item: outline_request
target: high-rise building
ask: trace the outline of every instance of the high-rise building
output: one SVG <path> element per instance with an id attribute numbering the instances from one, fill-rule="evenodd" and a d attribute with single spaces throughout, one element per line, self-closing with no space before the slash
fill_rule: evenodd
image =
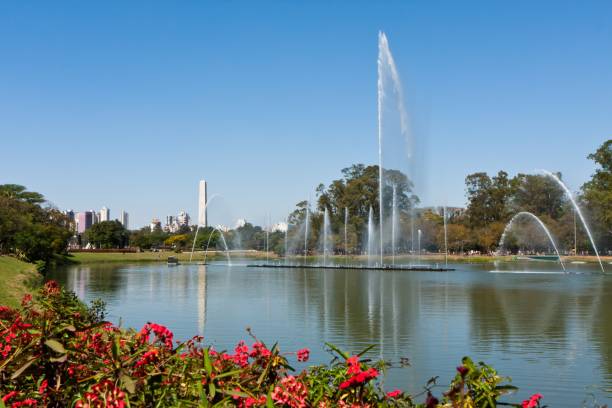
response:
<path id="1" fill-rule="evenodd" d="M 152 232 L 158 229 L 161 229 L 161 221 L 158 219 L 157 218 L 153 218 L 150 224 L 150 231 Z"/>
<path id="2" fill-rule="evenodd" d="M 190 217 L 183 209 L 177 216 L 176 223 L 180 226 L 189 226 Z"/>
<path id="3" fill-rule="evenodd" d="M 129 215 L 126 211 L 122 210 L 120 216 L 120 222 L 123 226 L 125 229 L 129 229 Z"/>
<path id="4" fill-rule="evenodd" d="M 110 211 L 108 208 L 104 207 L 102 207 L 102 209 L 100 211 L 100 217 L 99 221 L 102 222 L 111 220 L 110 219 Z"/>
<path id="5" fill-rule="evenodd" d="M 205 180 L 200 180 L 199 185 L 198 216 L 198 226 L 207 227 L 207 207 L 206 209 L 207 201 L 207 184 Z"/>
<path id="6" fill-rule="evenodd" d="M 75 218 L 76 222 L 76 228 L 78 234 L 84 233 L 88 229 L 94 224 L 95 216 L 95 211 L 86 211 L 77 213 Z"/>

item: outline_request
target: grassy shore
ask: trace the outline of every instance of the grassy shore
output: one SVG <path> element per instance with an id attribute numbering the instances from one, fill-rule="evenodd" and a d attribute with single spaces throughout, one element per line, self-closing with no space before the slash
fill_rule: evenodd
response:
<path id="1" fill-rule="evenodd" d="M 31 292 L 42 281 L 42 277 L 36 270 L 34 265 L 21 261 L 9 256 L 0 256 L 0 280 L 2 283 L 0 286 L 0 305 L 6 305 L 14 307 L 19 305 L 24 294 Z"/>
<path id="2" fill-rule="evenodd" d="M 188 252 L 177 253 L 170 251 L 163 251 L 161 252 L 118 253 L 103 253 L 81 252 L 71 253 L 69 257 L 70 261 L 81 264 L 102 263 L 126 263 L 149 262 L 167 262 L 168 257 L 175 257 L 182 262 L 188 262 L 192 253 Z M 230 256 L 235 257 L 259 259 L 266 258 L 265 252 L 247 251 L 239 252 L 232 252 Z M 225 259 L 225 252 L 221 251 L 209 251 L 206 257 L 207 260 L 221 260 Z M 202 262 L 205 256 L 203 251 L 195 251 L 193 257 L 193 262 Z M 274 258 L 277 256 L 271 253 L 269 258 Z"/>

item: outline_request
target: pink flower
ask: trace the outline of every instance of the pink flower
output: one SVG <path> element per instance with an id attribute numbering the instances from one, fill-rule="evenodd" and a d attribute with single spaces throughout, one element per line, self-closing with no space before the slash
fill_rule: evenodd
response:
<path id="1" fill-rule="evenodd" d="M 303 348 L 305 349 L 298 350 L 297 353 L 297 360 L 301 362 L 305 362 L 308 361 L 310 352 L 311 351 L 307 348 Z"/>

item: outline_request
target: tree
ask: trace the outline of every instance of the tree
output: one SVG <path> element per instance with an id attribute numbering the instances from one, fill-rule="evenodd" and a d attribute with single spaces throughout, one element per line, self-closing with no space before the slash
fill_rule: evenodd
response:
<path id="1" fill-rule="evenodd" d="M 85 232 L 86 240 L 99 248 L 109 249 L 110 248 L 121 248 L 127 245 L 129 236 L 128 232 L 119 221 L 115 220 L 113 221 L 105 221 L 94 224 Z"/>
<path id="2" fill-rule="evenodd" d="M 513 188 L 512 205 L 514 212 L 527 211 L 539 216 L 546 215 L 553 219 L 557 220 L 562 217 L 565 209 L 567 200 L 563 190 L 559 188 L 556 182 L 549 177 L 538 175 L 533 175 L 519 174 L 512 179 Z"/>
<path id="3" fill-rule="evenodd" d="M 23 186 L 12 184 L 0 185 L 0 253 L 12 253 L 30 262 L 41 261 L 45 264 L 55 261 L 57 255 L 66 253 L 67 243 L 72 234 L 70 222 L 66 216 L 56 209 L 50 206 L 42 207 L 46 202 L 42 194 L 29 191 Z"/>
<path id="4" fill-rule="evenodd" d="M 508 178 L 508 174 L 503 171 L 499 171 L 497 175 L 492 178 L 483 172 L 475 173 L 471 174 L 466 177 L 466 193 L 468 200 L 467 216 L 469 226 L 473 228 L 480 227 L 485 227 L 490 223 L 508 220 L 509 212 L 508 204 L 512 196 L 513 190 L 512 184 Z"/>
<path id="5" fill-rule="evenodd" d="M 594 229 L 598 232 L 600 244 L 609 250 L 612 249 L 612 139 L 609 139 L 600 146 L 596 151 L 588 156 L 588 159 L 593 160 L 598 166 L 590 181 L 586 182 L 582 187 L 582 199 L 585 203 L 594 222 Z"/>

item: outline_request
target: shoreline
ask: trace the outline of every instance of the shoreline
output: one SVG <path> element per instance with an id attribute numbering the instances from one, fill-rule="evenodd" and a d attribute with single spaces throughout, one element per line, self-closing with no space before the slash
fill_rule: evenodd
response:
<path id="1" fill-rule="evenodd" d="M 162 251 L 158 252 L 80 252 L 70 253 L 67 259 L 68 263 L 79 264 L 110 263 L 165 262 L 170 257 L 175 257 L 181 262 L 188 262 L 192 253 L 188 252 L 177 253 L 172 251 Z M 516 262 L 521 260 L 515 255 L 496 256 L 484 255 L 448 255 L 448 262 L 465 263 L 491 263 L 496 261 L 507 262 Z M 268 258 L 272 261 L 286 258 L 271 253 L 267 254 L 260 251 L 230 251 L 230 256 L 233 258 L 262 260 Z M 426 254 L 421 256 L 403 255 L 395 256 L 395 262 L 419 261 L 438 262 L 445 262 L 445 254 Z M 581 262 L 598 264 L 596 256 L 562 256 L 563 262 Z M 366 262 L 368 258 L 366 255 L 349 256 L 339 255 L 331 255 L 328 259 L 342 261 L 348 260 L 352 262 Z M 224 251 L 208 251 L 207 259 L 216 260 L 225 259 L 226 255 Z M 287 259 L 298 260 L 309 262 L 316 262 L 320 257 L 310 255 L 308 256 L 289 256 Z M 191 262 L 202 262 L 204 258 L 204 251 L 195 251 Z M 612 261 L 612 256 L 601 256 L 602 263 L 609 265 Z M 391 264 L 392 257 L 384 256 L 385 263 Z"/>

